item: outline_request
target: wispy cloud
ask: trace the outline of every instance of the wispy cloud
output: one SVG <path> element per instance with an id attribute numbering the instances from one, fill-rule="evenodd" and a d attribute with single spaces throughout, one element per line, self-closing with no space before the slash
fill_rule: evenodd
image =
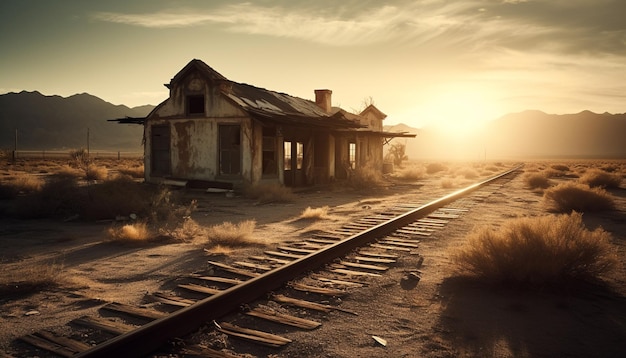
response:
<path id="1" fill-rule="evenodd" d="M 393 42 L 416 45 L 431 43 L 460 46 L 469 51 L 487 48 L 505 48 L 565 52 L 599 51 L 612 53 L 621 52 L 626 55 L 626 27 L 622 23 L 619 10 L 625 7 L 616 0 L 601 0 L 602 6 L 591 6 L 586 1 L 538 0 L 504 0 L 496 1 L 478 0 L 456 1 L 430 0 L 417 2 L 411 1 L 397 1 L 392 5 L 364 5 L 347 8 L 340 5 L 314 8 L 305 5 L 275 6 L 264 6 L 248 3 L 229 5 L 208 9 L 164 10 L 150 13 L 134 14 L 102 12 L 93 15 L 97 20 L 152 28 L 193 27 L 218 24 L 224 31 L 299 39 L 334 46 L 355 46 Z"/>

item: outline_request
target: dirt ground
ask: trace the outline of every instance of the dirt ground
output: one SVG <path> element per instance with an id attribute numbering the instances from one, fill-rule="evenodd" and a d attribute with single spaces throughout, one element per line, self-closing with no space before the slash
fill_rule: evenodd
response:
<path id="1" fill-rule="evenodd" d="M 547 215 L 541 194 L 527 188 L 520 176 L 494 191 L 471 210 L 421 242 L 417 255 L 404 255 L 384 277 L 368 279 L 368 286 L 353 290 L 341 303 L 342 308 L 359 313 L 355 315 L 337 311 L 325 314 L 301 313 L 321 322 L 322 326 L 313 331 L 278 328 L 273 330 L 291 339 L 292 343 L 281 349 L 261 348 L 232 339 L 226 342 L 228 349 L 261 357 L 621 357 L 626 356 L 626 246 L 626 186 L 611 191 L 618 205 L 617 211 L 583 214 L 588 229 L 601 227 L 610 233 L 622 264 L 616 272 L 604 278 L 605 286 L 587 285 L 569 289 L 545 287 L 534 291 L 488 286 L 458 277 L 449 252 L 463 243 L 467 233 L 477 226 L 499 226 L 511 218 Z M 172 287 L 173 278 L 207 269 L 207 260 L 230 260 L 247 257 L 263 249 L 257 247 L 235 249 L 230 254 L 208 257 L 200 243 L 166 243 L 137 246 L 109 242 L 105 234 L 111 223 L 91 223 L 0 219 L 0 269 L 8 270 L 14 267 L 42 263 L 62 265 L 66 279 L 60 287 L 25 296 L 0 297 L 0 352 L 15 353 L 14 338 L 42 329 L 63 332 L 72 319 L 86 315 L 94 315 L 105 302 L 144 304 L 146 294 Z M 256 219 L 255 237 L 277 243 L 305 237 L 315 230 L 331 229 L 400 203 L 423 204 L 458 189 L 442 188 L 441 177 L 434 176 L 411 183 L 401 183 L 369 193 L 346 190 L 313 190 L 299 193 L 295 203 L 258 205 L 249 199 L 199 192 L 186 193 L 198 200 L 198 208 L 191 217 L 202 226 Z M 297 219 L 301 212 L 307 207 L 329 206 L 330 219 L 313 221 Z M 416 271 L 419 257 L 423 257 L 420 283 L 407 285 L 403 279 L 407 271 Z M 387 340 L 386 346 L 375 343 L 373 334 Z"/>

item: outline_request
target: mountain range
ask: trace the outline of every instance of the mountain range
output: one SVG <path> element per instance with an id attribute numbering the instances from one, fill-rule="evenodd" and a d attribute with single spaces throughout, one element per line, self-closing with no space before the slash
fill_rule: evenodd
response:
<path id="1" fill-rule="evenodd" d="M 17 135 L 17 150 L 64 150 L 90 147 L 101 150 L 142 152 L 143 127 L 139 125 L 121 125 L 107 120 L 127 117 L 144 117 L 155 107 L 149 105 L 131 108 L 123 105 L 115 105 L 87 93 L 77 94 L 67 97 L 44 95 L 36 91 L 32 92 L 23 91 L 18 93 L 9 93 L 0 95 L 0 149 L 14 149 Z"/>
<path id="2" fill-rule="evenodd" d="M 508 114 L 467 131 L 462 135 L 449 135 L 435 126 L 416 129 L 402 124 L 384 127 L 389 131 L 403 131 L 418 134 L 414 140 L 396 139 L 392 142 L 406 144 L 406 152 L 410 159 L 457 159 L 462 160 L 564 158 L 626 158 L 626 114 L 595 113 L 588 111 L 572 114 L 548 114 L 534 109 L 522 112 Z"/>
<path id="3" fill-rule="evenodd" d="M 521 158 L 555 158 L 559 157 L 596 158 L 626 158 L 626 114 L 595 113 L 588 111 L 572 114 L 549 114 L 539 111 L 526 111 L 506 115 L 486 123 L 479 128 L 452 135 L 436 127 L 413 128 L 404 124 L 385 126 L 384 130 L 417 133 L 416 139 L 397 138 L 391 142 L 406 144 L 406 152 L 410 159 L 448 159 L 471 160 Z M 62 150 L 86 148 L 88 142 L 91 149 L 142 152 L 143 126 L 134 124 L 120 124 L 106 120 L 128 117 L 144 117 L 155 107 L 150 105 L 129 108 L 123 105 L 114 105 L 90 94 L 84 93 L 66 97 L 44 95 L 36 91 L 32 92 L 23 91 L 18 93 L 0 94 L 0 149 L 14 149 L 16 133 L 18 150 Z"/>

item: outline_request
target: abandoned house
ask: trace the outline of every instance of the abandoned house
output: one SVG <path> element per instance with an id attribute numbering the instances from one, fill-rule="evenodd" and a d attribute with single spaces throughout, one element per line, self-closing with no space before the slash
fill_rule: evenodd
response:
<path id="1" fill-rule="evenodd" d="M 390 139 L 396 137 L 415 137 L 408 133 L 384 133 L 382 121 L 386 116 L 372 104 L 357 115 L 331 106 L 331 89 L 315 90 L 315 102 L 229 80 L 200 60 L 193 59 L 165 85 L 170 91 L 169 97 L 139 122 L 144 124 L 145 178 L 147 182 L 156 183 L 175 180 L 185 183 L 193 182 L 222 188 L 244 183 L 276 182 L 288 186 L 303 186 L 328 183 L 333 180 L 347 178 L 353 170 L 366 165 L 383 170 L 383 145 Z"/>

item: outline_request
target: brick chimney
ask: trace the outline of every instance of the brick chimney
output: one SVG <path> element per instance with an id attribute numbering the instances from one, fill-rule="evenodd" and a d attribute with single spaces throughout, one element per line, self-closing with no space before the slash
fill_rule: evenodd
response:
<path id="1" fill-rule="evenodd" d="M 319 89 L 314 91 L 315 93 L 315 103 L 326 112 L 330 114 L 332 106 L 331 103 L 331 99 L 332 91 L 328 89 Z"/>

